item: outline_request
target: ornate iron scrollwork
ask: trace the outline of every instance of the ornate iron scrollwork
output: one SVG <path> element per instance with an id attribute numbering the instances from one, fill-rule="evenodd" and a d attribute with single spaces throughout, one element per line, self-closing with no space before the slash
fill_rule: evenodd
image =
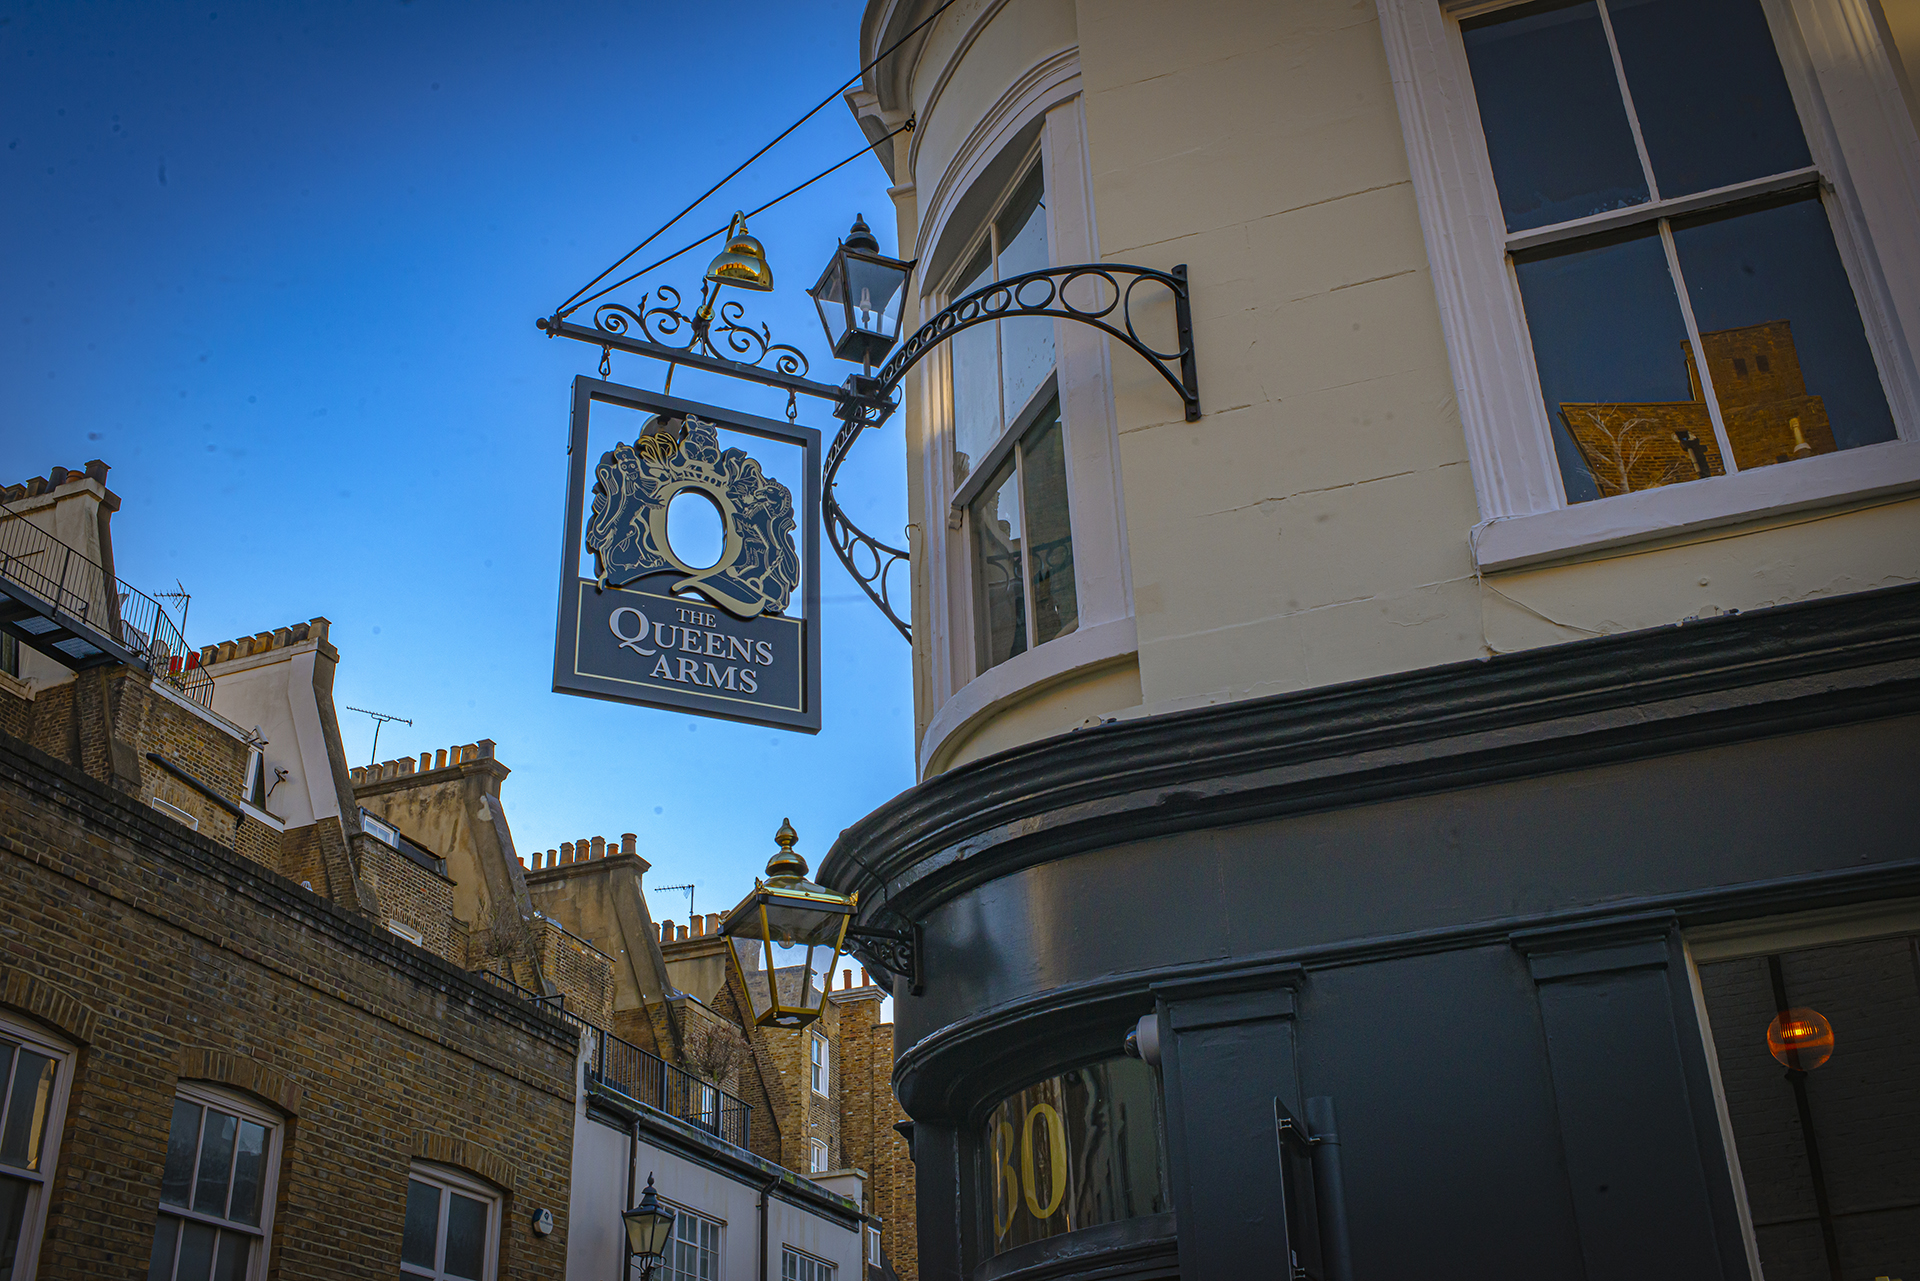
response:
<path id="1" fill-rule="evenodd" d="M 846 930 L 847 948 L 871 970 L 880 970 L 907 979 L 912 995 L 920 995 L 924 989 L 920 967 L 922 928 L 915 923 L 909 930 L 901 931 L 849 925 Z"/>
<path id="2" fill-rule="evenodd" d="M 796 347 L 772 341 L 770 328 L 763 323 L 757 330 L 744 321 L 744 304 L 732 298 L 718 305 L 717 316 L 704 289 L 701 305 L 691 317 L 680 312 L 681 299 L 676 289 L 663 285 L 652 295 L 664 305 L 648 306 L 649 294 L 641 294 L 637 308 L 609 302 L 594 310 L 595 329 L 610 335 L 641 338 L 663 348 L 702 355 L 749 367 L 760 367 L 772 357 L 769 368 L 781 374 L 802 378 L 808 373 L 808 360 Z M 713 341 L 717 332 L 726 351 L 722 351 Z"/>
<path id="3" fill-rule="evenodd" d="M 883 543 L 864 532 L 849 519 L 837 501 L 835 486 L 838 467 L 863 427 L 876 424 L 861 420 L 846 422 L 828 449 L 824 465 L 822 513 L 828 540 L 847 571 L 906 640 L 911 644 L 911 624 L 892 605 L 888 577 L 895 565 L 910 564 L 911 552 Z"/>

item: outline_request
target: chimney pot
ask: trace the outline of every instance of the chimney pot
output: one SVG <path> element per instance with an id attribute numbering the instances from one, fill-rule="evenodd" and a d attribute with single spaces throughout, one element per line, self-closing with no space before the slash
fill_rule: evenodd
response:
<path id="1" fill-rule="evenodd" d="M 446 749 L 439 749 L 436 755 L 436 768 L 446 768 L 448 761 L 448 753 Z"/>
<path id="2" fill-rule="evenodd" d="M 689 936 L 687 927 L 679 924 L 676 928 L 676 941 L 685 941 Z"/>
<path id="3" fill-rule="evenodd" d="M 110 468 L 108 464 L 102 460 L 97 459 L 88 461 L 85 465 L 85 473 L 88 477 L 104 484 Z"/>
<path id="4" fill-rule="evenodd" d="M 637 834 L 629 832 L 621 835 L 621 851 L 623 855 L 631 856 L 636 854 Z"/>
<path id="5" fill-rule="evenodd" d="M 62 466 L 55 466 L 50 469 L 48 479 L 51 488 L 57 488 L 65 484 L 69 474 L 68 469 Z"/>
<path id="6" fill-rule="evenodd" d="M 494 757 L 496 745 L 494 740 L 482 738 L 475 746 L 481 759 L 490 759 Z"/>
<path id="7" fill-rule="evenodd" d="M 25 485 L 26 497 L 36 497 L 46 492 L 47 484 L 45 479 L 37 476 L 28 480 Z"/>
<path id="8" fill-rule="evenodd" d="M 843 970 L 843 990 L 852 988 L 852 969 Z"/>
<path id="9" fill-rule="evenodd" d="M 691 921 L 691 936 L 695 938 L 705 937 L 705 922 L 700 916 L 694 916 Z"/>
<path id="10" fill-rule="evenodd" d="M 870 981 L 866 967 L 860 967 L 860 978 L 862 987 L 868 986 Z"/>
<path id="11" fill-rule="evenodd" d="M 273 631 L 270 644 L 274 648 L 285 647 L 292 640 L 292 632 L 290 628 L 282 627 Z"/>
<path id="12" fill-rule="evenodd" d="M 317 640 L 323 643 L 327 641 L 330 627 L 330 621 L 323 617 L 317 617 L 309 620 L 309 638 Z"/>
<path id="13" fill-rule="evenodd" d="M 591 838 L 589 858 L 594 859 L 600 859 L 605 857 L 606 840 L 602 837 L 596 836 Z"/>
<path id="14" fill-rule="evenodd" d="M 574 846 L 572 842 L 563 842 L 560 847 L 561 853 L 561 862 L 564 864 L 570 864 L 575 861 Z"/>
<path id="15" fill-rule="evenodd" d="M 672 942 L 673 926 L 671 922 L 660 922 L 661 941 L 664 943 Z"/>
<path id="16" fill-rule="evenodd" d="M 432 769 L 431 753 L 424 752 L 420 755 L 418 768 L 420 772 L 426 772 Z"/>
<path id="17" fill-rule="evenodd" d="M 717 936 L 720 931 L 720 913 L 710 913 L 705 916 L 706 932 L 709 936 Z"/>

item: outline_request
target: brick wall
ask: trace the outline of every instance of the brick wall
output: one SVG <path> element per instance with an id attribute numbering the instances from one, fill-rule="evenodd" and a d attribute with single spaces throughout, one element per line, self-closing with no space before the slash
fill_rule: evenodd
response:
<path id="1" fill-rule="evenodd" d="M 538 954 L 542 972 L 558 991 L 566 997 L 566 1007 L 600 1027 L 608 1027 L 612 1020 L 613 1008 L 612 962 L 608 957 L 584 941 L 570 935 L 556 923 L 542 919 L 536 922 Z"/>
<path id="2" fill-rule="evenodd" d="M 917 1241 L 914 1173 L 907 1142 L 892 1126 L 905 1118 L 891 1086 L 894 1053 L 893 1024 L 880 1022 L 882 990 L 868 985 L 845 994 L 836 991 L 832 1003 L 840 1007 L 840 1049 L 843 1071 L 840 1088 L 841 1133 L 846 1163 L 867 1172 L 867 1210 L 883 1219 L 882 1247 L 902 1281 L 917 1281 Z"/>
<path id="3" fill-rule="evenodd" d="M 289 1118 L 268 1275 L 271 1279 L 396 1276 L 410 1160 L 420 1153 L 455 1162 L 504 1187 L 500 1277 L 523 1281 L 561 1276 L 565 1264 L 575 1051 L 565 1027 L 153 811 L 138 800 L 8 738 L 0 742 L 0 999 L 10 1010 L 52 1025 L 80 1047 L 38 1273 L 46 1281 L 145 1274 L 173 1094 L 180 1079 L 214 1079 L 262 1098 Z M 525 1225 L 535 1207 L 554 1212 L 555 1234 L 539 1239 Z"/>
<path id="4" fill-rule="evenodd" d="M 377 840 L 365 839 L 361 843 L 360 874 L 376 895 L 382 917 L 381 925 L 390 920 L 410 927 L 422 933 L 421 947 L 454 964 L 466 967 L 466 943 L 453 935 L 453 889 L 445 877 L 425 868 Z"/>

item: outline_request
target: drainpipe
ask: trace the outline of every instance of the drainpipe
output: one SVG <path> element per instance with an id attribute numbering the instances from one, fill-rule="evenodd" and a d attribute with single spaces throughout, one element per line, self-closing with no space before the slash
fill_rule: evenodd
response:
<path id="1" fill-rule="evenodd" d="M 629 1135 L 629 1156 L 626 1186 L 626 1209 L 633 1209 L 637 1161 L 637 1143 L 639 1123 L 636 1117 L 631 1123 Z M 621 1238 L 622 1242 L 623 1262 L 621 1275 L 623 1279 L 631 1277 L 632 1246 L 625 1229 L 625 1223 L 623 1218 Z"/>
<path id="2" fill-rule="evenodd" d="M 780 1176 L 776 1175 L 760 1188 L 758 1204 L 759 1281 L 768 1281 L 768 1248 L 767 1236 L 768 1214 L 768 1198 L 771 1191 L 780 1181 Z"/>

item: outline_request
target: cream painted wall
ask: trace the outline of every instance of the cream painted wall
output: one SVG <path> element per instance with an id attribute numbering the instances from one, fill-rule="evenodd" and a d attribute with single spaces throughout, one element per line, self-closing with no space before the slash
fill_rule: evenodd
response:
<path id="1" fill-rule="evenodd" d="M 1076 42 L 1099 255 L 1109 261 L 1189 266 L 1204 418 L 1190 425 L 1158 376 L 1124 349 L 1114 352 L 1111 370 L 1138 662 L 1001 696 L 958 728 L 940 726 L 934 673 L 946 647 L 927 557 L 916 542 L 916 689 L 920 727 L 951 735 L 922 756 L 923 774 L 1074 727 L 1090 715 L 1134 716 L 1312 687 L 1698 617 L 1904 582 L 1920 577 L 1920 500 L 1890 501 L 1769 519 L 1482 578 L 1470 542 L 1480 517 L 1404 139 L 1374 0 L 1185 0 L 1177 15 L 1153 0 L 1082 0 L 1071 15 L 1055 0 L 991 6 L 968 0 L 938 22 L 909 79 L 920 122 L 899 187 L 903 252 L 926 253 L 937 228 L 912 225 L 911 216 L 937 218 L 975 139 L 1016 81 L 1061 41 Z M 937 382 L 909 379 L 906 412 L 913 521 L 927 531 L 947 516 L 927 509 L 945 447 L 914 398 L 945 396 Z M 1920 0 L 1880 0 L 1911 82 L 1920 50 Z M 1145 318 L 1171 336 L 1171 306 Z"/>
<path id="2" fill-rule="evenodd" d="M 1189 266 L 1204 417 L 1191 425 L 1149 369 L 1122 353 L 1113 360 L 1145 713 L 1353 679 L 1482 654 L 1467 532 L 1478 516 L 1391 85 L 1371 0 L 1309 0 L 1284 5 L 1205 0 L 1184 4 L 1178 24 L 1146 0 L 1084 6 L 1080 22 L 1082 70 L 1102 252 L 1109 260 Z"/>

